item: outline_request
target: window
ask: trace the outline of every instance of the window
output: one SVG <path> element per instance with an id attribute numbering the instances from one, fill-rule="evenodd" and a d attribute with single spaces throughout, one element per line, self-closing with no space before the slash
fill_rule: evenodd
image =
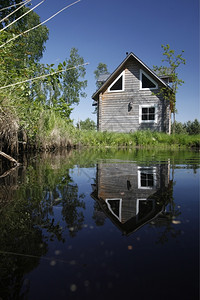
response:
<path id="1" fill-rule="evenodd" d="M 145 172 L 141 172 L 141 187 L 146 187 L 150 188 L 148 187 L 153 187 L 154 185 L 153 174 L 149 173 L 151 174 Z"/>
<path id="2" fill-rule="evenodd" d="M 143 107 L 142 110 L 142 121 L 152 120 L 153 122 L 155 119 L 155 107 Z"/>
<path id="3" fill-rule="evenodd" d="M 137 222 L 138 222 L 149 217 L 155 209 L 155 200 L 153 199 L 137 199 L 136 206 L 136 218 Z"/>
<path id="4" fill-rule="evenodd" d="M 106 199 L 106 201 L 108 208 L 113 215 L 121 222 L 121 213 L 122 203 L 122 199 L 120 198 L 115 198 L 111 199 Z"/>
<path id="5" fill-rule="evenodd" d="M 158 88 L 158 84 L 147 74 L 142 70 L 140 70 L 140 89 L 146 89 L 144 90 L 152 89 L 156 89 Z"/>
<path id="6" fill-rule="evenodd" d="M 156 123 L 157 121 L 156 105 L 143 105 L 145 106 L 140 106 L 139 109 L 139 123 Z"/>
<path id="7" fill-rule="evenodd" d="M 139 167 L 138 170 L 138 188 L 141 189 L 151 189 L 155 187 L 156 187 L 156 172 L 155 168 L 143 167 L 145 168 Z"/>
<path id="8" fill-rule="evenodd" d="M 123 91 L 124 89 L 124 70 L 115 80 L 110 86 L 108 89 L 109 92 L 116 92 Z"/>

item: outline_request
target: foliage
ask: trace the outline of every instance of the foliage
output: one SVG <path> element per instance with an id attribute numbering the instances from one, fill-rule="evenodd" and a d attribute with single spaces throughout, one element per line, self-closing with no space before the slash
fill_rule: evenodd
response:
<path id="1" fill-rule="evenodd" d="M 99 63 L 96 70 L 94 72 L 96 83 L 97 90 L 98 89 L 102 86 L 103 82 L 99 80 L 99 77 L 102 75 L 107 75 L 109 74 L 108 70 L 107 65 L 103 63 Z M 95 103 L 95 108 L 93 113 L 96 114 L 97 112 L 97 107 Z"/>
<path id="2" fill-rule="evenodd" d="M 45 48 L 44 45 L 48 37 L 48 30 L 45 26 L 41 26 L 35 30 L 31 31 L 28 35 L 24 35 L 0 48 L 0 62 L 1 66 L 0 75 L 0 87 L 15 83 L 21 82 L 30 78 L 40 77 L 42 75 L 47 75 L 52 73 L 52 75 L 36 80 L 31 81 L 0 90 L 0 109 L 1 141 L 4 145 L 5 151 L 18 153 L 18 139 L 24 145 L 23 149 L 54 149 L 60 147 L 66 147 L 71 145 L 71 123 L 70 116 L 72 109 L 72 103 L 78 104 L 80 96 L 85 96 L 82 90 L 86 87 L 87 81 L 79 81 L 79 77 L 84 77 L 85 73 L 85 68 L 81 66 L 73 68 L 85 62 L 78 54 L 78 49 L 72 48 L 69 59 L 55 67 L 54 64 L 45 65 L 38 62 Z M 7 30 L 0 33 L 0 45 L 11 38 L 13 34 L 17 34 L 40 23 L 39 16 L 35 13 L 31 12 L 27 17 L 23 17 L 21 21 L 12 26 Z M 29 8 L 20 9 L 20 15 Z M 11 21 L 20 16 L 13 14 Z M 18 2 L 12 1 L 7 1 L 7 5 Z"/>
<path id="3" fill-rule="evenodd" d="M 16 68 L 24 67 L 23 66 L 31 63 L 30 62 L 34 62 L 39 61 L 45 49 L 45 42 L 47 41 L 49 32 L 47 27 L 44 25 L 42 25 L 30 32 L 22 35 L 15 40 L 14 43 L 13 51 L 18 59 L 17 61 Z M 10 33 L 12 38 L 16 35 L 20 34 L 29 29 L 36 26 L 36 25 L 40 24 L 40 18 L 35 12 L 24 6 L 24 7 L 19 10 L 13 14 L 7 19 L 5 21 L 5 26 L 15 20 L 26 12 L 30 11 L 29 13 L 24 16 L 18 21 L 9 27 L 6 31 L 9 35 Z M 5 13 L 9 13 L 15 9 L 15 7 L 11 7 L 10 9 L 6 10 L 0 11 L 0 17 L 5 16 Z M 17 3 L 18 1 L 7 1 L 7 4 Z M 0 25 L 3 27 L 3 24 Z"/>
<path id="4" fill-rule="evenodd" d="M 20 294 L 23 288 L 23 276 L 38 266 L 41 258 L 47 254 L 48 250 L 48 243 L 54 240 L 62 242 L 66 241 L 65 240 L 67 230 L 70 236 L 74 237 L 77 231 L 82 229 L 84 220 L 83 210 L 85 210 L 84 195 L 79 193 L 78 186 L 71 177 L 69 169 L 72 164 L 69 155 L 46 158 L 38 156 L 36 162 L 30 162 L 27 168 L 16 169 L 12 175 L 5 178 L 0 178 L 0 214 L 1 212 L 0 227 L 1 254 L 0 261 L 0 290 L 2 299 L 25 299 Z M 57 218 L 58 206 L 60 213 L 60 219 Z"/>
<path id="5" fill-rule="evenodd" d="M 96 129 L 96 125 L 94 121 L 89 118 L 85 119 L 87 120 L 81 121 L 79 123 L 78 122 L 76 126 L 78 129 L 85 130 L 94 130 Z"/>
<path id="6" fill-rule="evenodd" d="M 167 46 L 162 45 L 164 59 L 161 61 L 167 63 L 167 67 L 166 65 L 158 67 L 159 66 L 154 66 L 153 68 L 156 73 L 160 76 L 162 75 L 166 75 L 170 77 L 171 81 L 171 89 L 165 87 L 161 88 L 158 94 L 162 95 L 162 97 L 166 100 L 170 102 L 170 107 L 171 111 L 174 115 L 174 120 L 175 122 L 176 102 L 176 96 L 178 89 L 178 87 L 182 85 L 185 82 L 181 79 L 179 79 L 177 70 L 181 64 L 185 64 L 186 62 L 183 56 L 184 51 L 182 50 L 180 54 L 176 55 L 175 56 L 175 51 L 171 49 L 170 48 L 169 44 L 165 45 Z"/>
<path id="7" fill-rule="evenodd" d="M 176 122 L 173 124 L 175 133 L 179 134 L 183 134 L 196 135 L 200 134 L 200 122 L 196 119 L 192 122 L 193 121 L 189 121 L 187 122 L 182 124 L 181 122 Z"/>
<path id="8" fill-rule="evenodd" d="M 109 74 L 108 70 L 107 65 L 103 63 L 99 63 L 96 70 L 94 72 L 95 77 L 96 81 L 96 86 L 98 90 L 101 86 L 102 84 L 103 83 L 98 80 L 100 75 Z"/>
<path id="9" fill-rule="evenodd" d="M 17 7 L 21 6 L 15 6 L 23 1 L 19 0 L 0 0 L 0 9 L 1 7 L 0 13 L 0 17 L 1 21 L 3 19 L 9 14 L 15 11 Z M 2 28 L 10 22 L 14 21 L 17 18 L 22 15 L 22 13 L 21 9 L 20 9 L 9 17 L 9 21 L 7 17 L 4 21 L 0 23 L 0 28 Z"/>
<path id="10" fill-rule="evenodd" d="M 184 125 L 185 124 L 183 124 L 180 122 L 175 121 L 172 126 L 172 131 L 176 133 L 177 134 L 187 134 L 187 131 Z"/>
<path id="11" fill-rule="evenodd" d="M 84 78 L 86 71 L 85 66 L 83 66 L 84 62 L 83 58 L 79 56 L 78 51 L 78 49 L 74 48 L 72 48 L 70 52 L 70 58 L 66 60 L 66 67 L 67 71 L 63 73 L 63 98 L 66 103 L 71 105 L 72 104 L 76 104 L 78 105 L 80 101 L 80 97 L 86 97 L 86 94 L 82 91 L 86 88 L 87 84 L 87 80 L 82 80 L 82 81 L 78 78 Z M 75 68 L 73 67 L 78 66 Z"/>
<path id="12" fill-rule="evenodd" d="M 81 144 L 85 146 L 100 147 L 104 148 L 107 147 L 116 147 L 121 148 L 119 147 L 132 148 L 137 147 L 150 149 L 151 148 L 161 148 L 165 149 L 172 148 L 172 149 L 194 147 L 200 147 L 200 135 L 194 135 L 188 136 L 190 135 L 181 134 L 169 135 L 165 133 L 155 132 L 149 130 L 145 131 L 138 131 L 134 133 L 124 133 L 106 132 L 86 131 L 82 131 L 76 130 L 76 133 L 73 134 L 73 143 L 77 144 Z"/>
<path id="13" fill-rule="evenodd" d="M 200 123 L 196 118 L 193 122 L 189 121 L 185 124 L 184 125 L 186 128 L 186 130 L 189 135 L 193 135 L 200 134 Z"/>

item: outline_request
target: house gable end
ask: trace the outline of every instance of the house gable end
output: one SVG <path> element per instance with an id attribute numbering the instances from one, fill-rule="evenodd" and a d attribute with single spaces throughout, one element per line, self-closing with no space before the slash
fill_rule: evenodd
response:
<path id="1" fill-rule="evenodd" d="M 151 87 L 151 89 L 157 89 L 158 87 L 158 82 L 163 86 L 170 88 L 167 83 L 163 80 L 145 64 L 135 55 L 131 52 L 124 60 L 107 79 L 101 87 L 92 95 L 92 99 L 98 101 L 99 94 L 108 89 L 108 91 L 110 91 L 110 87 L 114 85 L 118 79 L 120 75 L 124 71 L 126 62 L 131 59 L 135 59 L 139 64 L 143 74 L 146 74 L 144 75 L 147 79 L 148 82 L 148 80 L 152 81 L 153 84 L 154 82 L 155 87 Z"/>

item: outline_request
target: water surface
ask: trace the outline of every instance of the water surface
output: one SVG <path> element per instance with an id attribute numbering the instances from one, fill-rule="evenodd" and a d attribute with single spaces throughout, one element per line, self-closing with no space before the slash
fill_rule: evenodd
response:
<path id="1" fill-rule="evenodd" d="M 39 155 L 25 159 L 21 167 L 8 171 L 1 167 L 0 185 L 0 299 L 123 299 L 130 297 L 136 299 L 198 299 L 198 271 L 199 185 L 199 154 L 194 152 L 122 151 L 108 151 L 73 151 L 69 153 Z"/>

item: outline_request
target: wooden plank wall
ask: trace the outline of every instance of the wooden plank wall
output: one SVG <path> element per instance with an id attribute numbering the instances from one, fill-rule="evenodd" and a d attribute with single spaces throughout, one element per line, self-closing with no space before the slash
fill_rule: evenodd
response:
<path id="1" fill-rule="evenodd" d="M 169 130 L 169 113 L 170 115 L 169 105 L 166 105 L 166 102 L 161 99 L 159 99 L 156 95 L 152 95 L 152 91 L 148 90 L 140 90 L 140 71 L 141 65 L 135 60 L 133 59 L 128 61 L 125 66 L 125 91 L 121 92 L 108 92 L 108 90 L 103 91 L 99 98 L 99 102 L 98 123 L 100 132 L 101 131 L 128 132 L 133 132 L 142 129 L 144 130 L 149 128 L 153 130 L 168 132 Z M 158 109 L 158 118 L 156 124 L 148 123 L 139 124 L 139 105 L 143 105 L 156 104 Z M 128 112 L 128 106 L 129 102 L 132 102 L 132 110 Z M 146 73 L 148 71 L 144 70 Z M 117 73 L 116 77 L 119 75 Z"/>
<path id="2" fill-rule="evenodd" d="M 162 165 L 155 165 L 150 167 L 155 168 L 155 186 L 150 189 L 142 189 L 138 187 L 138 178 L 139 174 L 138 171 L 138 167 L 147 167 L 145 166 L 139 166 L 133 163 L 99 163 L 97 169 L 97 179 L 98 197 L 106 202 L 106 199 L 122 198 L 122 218 L 121 222 L 123 223 L 131 218 L 136 216 L 136 209 L 137 199 L 147 199 L 151 195 L 152 195 L 160 189 L 167 187 L 168 183 L 168 166 L 164 164 Z M 130 185 L 128 189 L 127 185 L 127 181 L 129 181 Z"/>

